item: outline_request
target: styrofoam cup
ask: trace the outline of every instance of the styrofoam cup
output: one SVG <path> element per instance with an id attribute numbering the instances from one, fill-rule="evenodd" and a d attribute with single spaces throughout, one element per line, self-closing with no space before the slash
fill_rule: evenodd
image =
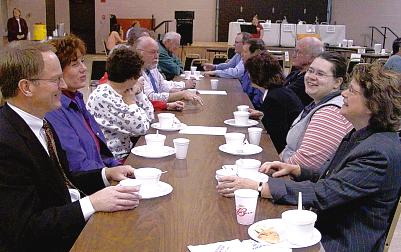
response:
<path id="1" fill-rule="evenodd" d="M 348 40 L 347 42 L 347 46 L 350 47 L 354 46 L 353 45 L 353 40 Z"/>
<path id="2" fill-rule="evenodd" d="M 248 131 L 249 141 L 251 144 L 258 145 L 260 144 L 260 142 L 262 131 L 264 129 L 256 127 L 250 127 L 252 128 L 248 128 Z"/>
<path id="3" fill-rule="evenodd" d="M 250 189 L 239 189 L 235 191 L 234 190 L 235 200 L 236 210 L 237 222 L 242 225 L 249 225 L 253 223 L 255 218 L 256 209 L 258 196 L 258 191 Z"/>
<path id="4" fill-rule="evenodd" d="M 191 71 L 184 71 L 185 77 L 185 79 L 190 79 L 191 73 Z"/>
<path id="5" fill-rule="evenodd" d="M 218 79 L 212 79 L 210 80 L 211 84 L 211 88 L 214 90 L 218 89 L 218 85 L 219 81 Z"/>
<path id="6" fill-rule="evenodd" d="M 175 138 L 177 139 L 173 139 L 174 146 L 176 153 L 176 158 L 179 159 L 185 159 L 187 155 L 189 144 L 190 140 L 185 138 Z"/>
<path id="7" fill-rule="evenodd" d="M 237 161 L 236 159 L 237 173 L 239 177 L 248 178 L 255 178 L 261 165 L 261 161 L 254 159 L 238 159 Z"/>
<path id="8" fill-rule="evenodd" d="M 196 66 L 191 66 L 191 74 L 194 75 L 195 75 L 195 70 L 196 72 L 197 68 Z"/>
<path id="9" fill-rule="evenodd" d="M 217 181 L 221 178 L 227 176 L 236 176 L 237 174 L 235 170 L 229 169 L 218 169 L 220 170 L 216 170 L 216 174 L 215 177 Z"/>

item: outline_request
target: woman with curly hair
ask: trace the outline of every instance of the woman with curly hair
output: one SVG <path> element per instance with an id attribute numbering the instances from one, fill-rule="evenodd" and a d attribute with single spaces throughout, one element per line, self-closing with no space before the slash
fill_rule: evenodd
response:
<path id="1" fill-rule="evenodd" d="M 62 107 L 46 114 L 46 118 L 53 126 L 60 140 L 63 149 L 65 150 L 71 172 L 79 172 L 121 165 L 119 161 L 114 159 L 113 155 L 107 146 L 106 140 L 101 130 L 93 117 L 87 110 L 84 102 L 82 93 L 77 91 L 87 85 L 87 69 L 84 63 L 84 56 L 86 52 L 86 48 L 84 42 L 79 38 L 73 35 L 70 35 L 64 38 L 51 40 L 47 42 L 55 48 L 55 52 L 60 62 L 63 72 L 63 80 L 58 81 L 66 81 L 67 89 L 62 91 L 61 101 Z"/>
<path id="2" fill-rule="evenodd" d="M 266 183 L 235 177 L 222 177 L 217 191 L 226 196 L 232 196 L 234 191 L 241 188 L 259 189 L 261 197 L 273 199 L 275 203 L 297 205 L 298 192 L 302 192 L 304 208 L 316 211 L 318 217 L 315 226 L 322 234 L 322 245 L 326 251 L 383 251 L 386 236 L 398 202 L 401 185 L 401 146 L 397 132 L 400 128 L 401 108 L 400 76 L 385 70 L 379 65 L 372 65 L 358 65 L 354 68 L 352 80 L 347 90 L 342 92 L 344 103 L 339 112 L 351 122 L 354 129 L 344 137 L 331 161 L 319 170 L 308 169 L 291 164 L 276 161 L 263 164 L 259 171 L 273 175 Z M 291 180 L 278 177 L 290 174 Z"/>
<path id="3" fill-rule="evenodd" d="M 133 145 L 130 138 L 146 134 L 150 127 L 150 123 L 154 118 L 154 110 L 152 104 L 143 92 L 143 78 L 140 78 L 143 65 L 143 61 L 137 52 L 132 47 L 122 46 L 114 49 L 107 59 L 106 66 L 106 70 L 108 74 L 108 83 L 100 85 L 91 93 L 88 99 L 87 106 L 90 113 L 92 113 L 105 135 L 109 147 L 117 159 L 125 159 L 128 155 Z"/>

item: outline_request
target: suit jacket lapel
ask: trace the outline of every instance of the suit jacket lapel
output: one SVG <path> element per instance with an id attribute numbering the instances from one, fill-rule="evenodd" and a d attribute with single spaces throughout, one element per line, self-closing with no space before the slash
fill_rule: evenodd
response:
<path id="1" fill-rule="evenodd" d="M 68 189 L 65 185 L 64 180 L 58 168 L 50 158 L 43 146 L 23 119 L 14 111 L 6 104 L 4 107 L 4 114 L 7 119 L 14 128 L 15 128 L 19 135 L 25 139 L 26 147 L 27 147 L 26 151 L 30 154 L 32 160 L 36 165 L 36 169 L 40 169 L 42 174 L 46 174 L 46 176 L 42 178 L 47 181 L 49 187 L 54 188 L 54 193 L 58 194 L 62 197 L 68 202 L 70 199 Z"/>

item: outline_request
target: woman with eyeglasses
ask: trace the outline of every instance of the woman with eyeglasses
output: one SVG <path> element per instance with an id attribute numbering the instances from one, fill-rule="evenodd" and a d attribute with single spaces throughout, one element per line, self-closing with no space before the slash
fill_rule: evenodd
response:
<path id="1" fill-rule="evenodd" d="M 61 80 L 66 83 L 67 89 L 62 91 L 61 101 L 62 107 L 47 114 L 45 118 L 52 124 L 60 140 L 62 147 L 66 153 L 71 172 L 80 172 L 111 167 L 119 166 L 120 162 L 114 159 L 113 155 L 107 146 L 106 140 L 103 134 L 93 116 L 87 111 L 82 93 L 78 90 L 86 86 L 87 80 L 87 69 L 84 63 L 84 57 L 86 50 L 84 42 L 74 35 L 70 35 L 64 38 L 50 40 L 48 43 L 55 47 L 57 56 L 63 70 L 63 79 L 54 80 L 59 84 Z"/>
<path id="2" fill-rule="evenodd" d="M 352 127 L 350 123 L 344 116 L 340 114 L 340 109 L 343 104 L 343 99 L 341 96 L 341 89 L 346 79 L 346 58 L 335 52 L 323 52 L 312 62 L 305 75 L 305 91 L 314 101 L 303 109 L 300 115 L 295 119 L 287 135 L 287 144 L 281 155 L 282 161 L 290 164 L 294 164 L 311 169 L 318 169 L 333 156 L 343 137 L 350 131 Z"/>
<path id="3" fill-rule="evenodd" d="M 399 167 L 401 162 L 401 147 L 397 132 L 400 128 L 401 116 L 401 94 L 400 89 L 401 81 L 400 76 L 392 72 L 384 70 L 381 65 L 356 65 L 353 72 L 353 77 L 348 89 L 342 92 L 344 102 L 339 112 L 352 123 L 353 130 L 342 139 L 338 149 L 330 162 L 319 170 L 310 169 L 276 161 L 263 164 L 259 171 L 273 175 L 266 183 L 235 177 L 224 177 L 220 179 L 220 183 L 217 188 L 222 195 L 232 197 L 235 190 L 242 188 L 258 189 L 261 197 L 274 199 L 274 203 L 296 205 L 298 198 L 298 192 L 302 192 L 303 207 L 315 211 L 318 217 L 315 226 L 322 234 L 322 246 L 327 251 L 383 251 L 386 236 L 398 202 L 401 185 L 401 171 Z M 292 179 L 278 177 L 289 175 Z"/>

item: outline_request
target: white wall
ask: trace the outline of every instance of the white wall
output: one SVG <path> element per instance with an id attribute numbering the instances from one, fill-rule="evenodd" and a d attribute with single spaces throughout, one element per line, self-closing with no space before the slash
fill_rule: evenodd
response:
<path id="1" fill-rule="evenodd" d="M 337 21 L 337 24 L 346 24 L 346 35 L 347 39 L 354 39 L 354 44 L 359 45 L 370 46 L 371 36 L 371 30 L 368 26 L 375 26 L 383 31 L 382 26 L 388 26 L 399 36 L 401 36 L 401 17 L 400 13 L 401 9 L 401 0 L 333 0 L 333 8 L 332 23 Z M 386 48 L 390 51 L 392 47 L 392 43 L 395 38 L 391 33 L 388 33 L 388 37 L 386 39 Z M 373 39 L 373 43 L 382 43 L 383 41 L 382 36 L 375 30 Z"/>
<path id="2" fill-rule="evenodd" d="M 96 15 L 95 19 L 96 25 L 96 37 L 97 41 L 96 46 L 96 50 L 99 52 L 103 50 L 102 39 L 107 38 L 109 30 L 109 14 L 115 14 L 119 18 L 151 18 L 152 14 L 153 14 L 156 20 L 156 25 L 165 20 L 174 20 L 169 26 L 171 31 L 175 31 L 176 24 L 174 17 L 174 11 L 195 11 L 194 30 L 193 41 L 214 41 L 215 33 L 216 0 L 190 0 L 186 1 L 182 0 L 150 0 L 152 1 L 134 0 L 130 1 L 126 0 L 107 0 L 102 4 L 100 0 L 96 0 Z M 164 33 L 164 28 L 162 25 L 157 32 L 160 33 Z M 105 15 L 105 20 L 102 19 L 102 15 Z"/>

